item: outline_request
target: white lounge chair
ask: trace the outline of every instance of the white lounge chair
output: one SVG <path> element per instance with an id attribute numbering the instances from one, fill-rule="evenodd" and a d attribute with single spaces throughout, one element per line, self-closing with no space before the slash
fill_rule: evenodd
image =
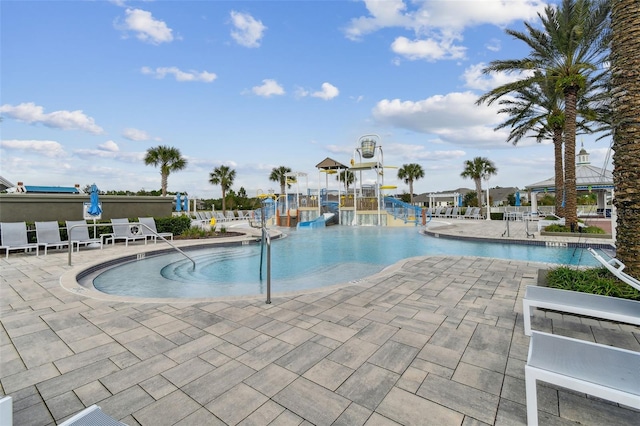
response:
<path id="1" fill-rule="evenodd" d="M 69 246 L 69 241 L 62 241 L 61 239 L 59 226 L 57 221 L 45 221 L 43 222 L 35 222 L 37 243 L 39 246 L 44 248 L 44 253 L 46 256 L 48 248 L 62 249 Z"/>
<path id="2" fill-rule="evenodd" d="M 110 241 L 113 245 L 117 240 L 123 240 L 126 247 L 130 241 L 133 242 L 141 240 L 147 243 L 147 237 L 142 234 L 141 226 L 135 224 L 131 224 L 127 218 L 117 218 L 115 219 L 111 219 L 113 234 L 105 234 L 105 244 L 109 244 Z"/>
<path id="3" fill-rule="evenodd" d="M 89 234 L 88 226 L 85 220 L 80 221 L 66 221 L 66 227 L 68 235 L 68 239 L 70 242 L 73 250 L 74 246 L 78 252 L 81 246 L 92 247 L 98 245 L 102 249 L 103 245 L 101 237 L 91 238 Z"/>
<path id="4" fill-rule="evenodd" d="M 13 425 L 13 405 L 11 396 L 4 396 L 0 398 L 0 425 Z"/>
<path id="5" fill-rule="evenodd" d="M 640 409 L 640 353 L 628 350 L 547 333 L 533 332 L 530 343 L 527 362 L 525 366 L 525 379 L 527 414 L 527 422 L 529 426 L 538 426 L 537 391 L 537 380 L 618 403 L 636 409 Z"/>
<path id="6" fill-rule="evenodd" d="M 464 219 L 472 219 L 474 218 L 474 214 L 476 210 L 476 208 L 474 207 L 466 207 L 464 215 L 460 216 Z"/>
<path id="7" fill-rule="evenodd" d="M 528 285 L 523 300 L 523 308 L 524 330 L 525 335 L 532 335 L 531 320 L 532 308 L 536 307 L 556 311 L 626 323 L 640 326 L 640 301 L 592 294 L 540 286 Z"/>
<path id="8" fill-rule="evenodd" d="M 71 417 L 58 426 L 85 426 L 89 425 L 110 426 L 128 426 L 124 423 L 120 422 L 104 413 L 99 406 L 94 404 Z"/>
<path id="9" fill-rule="evenodd" d="M 158 233 L 154 217 L 139 217 L 138 220 L 141 224 L 142 230 L 142 234 L 146 236 L 148 239 L 153 240 L 156 244 L 158 237 L 173 240 L 173 233 L 169 232 L 159 232 Z"/>
<path id="10" fill-rule="evenodd" d="M 614 275 L 624 282 L 630 285 L 639 291 L 640 291 L 640 280 L 632 277 L 623 271 L 625 265 L 621 262 L 615 258 L 611 258 L 608 260 L 605 259 L 597 253 L 594 249 L 589 247 L 588 250 L 592 255 L 597 260 L 605 267 Z"/>
<path id="11" fill-rule="evenodd" d="M 26 224 L 25 222 L 2 222 L 0 225 L 0 234 L 1 242 L 0 249 L 5 249 L 6 254 L 6 258 L 8 258 L 10 250 L 23 250 L 26 252 L 35 249 L 36 253 L 36 256 L 39 255 L 39 247 L 37 243 L 28 243 L 28 234 Z"/>

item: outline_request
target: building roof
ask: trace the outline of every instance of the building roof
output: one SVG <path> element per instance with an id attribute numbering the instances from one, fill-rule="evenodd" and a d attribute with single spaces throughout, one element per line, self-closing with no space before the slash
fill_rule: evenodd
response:
<path id="1" fill-rule="evenodd" d="M 50 194 L 54 193 L 73 194 L 81 194 L 82 192 L 76 187 L 71 187 L 49 186 L 36 186 L 26 185 L 24 187 L 27 193 L 45 193 Z"/>
<path id="2" fill-rule="evenodd" d="M 576 164 L 576 190 L 581 191 L 604 189 L 613 189 L 613 175 L 611 171 L 591 165 L 589 161 L 589 155 L 583 147 L 578 155 L 578 160 Z M 532 192 L 555 192 L 555 176 L 550 178 L 527 186 L 524 188 Z"/>
<path id="3" fill-rule="evenodd" d="M 347 169 L 350 167 L 338 162 L 335 160 L 328 157 L 321 162 L 316 165 L 316 168 L 326 170 Z"/>

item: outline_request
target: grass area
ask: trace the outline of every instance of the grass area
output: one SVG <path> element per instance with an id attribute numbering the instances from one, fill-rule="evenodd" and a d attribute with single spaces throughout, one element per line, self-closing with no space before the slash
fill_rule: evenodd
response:
<path id="1" fill-rule="evenodd" d="M 640 301 L 640 292 L 620 280 L 603 267 L 578 270 L 567 267 L 558 267 L 548 271 L 547 276 L 547 286 L 555 288 L 616 297 Z"/>

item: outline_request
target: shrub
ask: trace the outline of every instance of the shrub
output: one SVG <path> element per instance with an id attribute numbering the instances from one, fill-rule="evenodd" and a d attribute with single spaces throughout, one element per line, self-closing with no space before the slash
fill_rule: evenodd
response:
<path id="1" fill-rule="evenodd" d="M 556 224 L 552 224 L 545 227 L 543 231 L 550 232 L 572 232 L 568 226 Z M 604 230 L 598 227 L 594 226 L 588 226 L 586 227 L 579 228 L 579 232 L 583 233 L 594 234 L 605 234 Z"/>
<path id="2" fill-rule="evenodd" d="M 570 228 L 564 225 L 554 224 L 550 224 L 552 225 L 547 225 L 544 229 L 544 231 L 549 232 L 571 232 Z"/>
<path id="3" fill-rule="evenodd" d="M 554 288 L 622 298 L 634 300 L 640 300 L 640 292 L 619 280 L 604 267 L 578 270 L 567 267 L 558 267 L 548 271 L 547 277 L 547 286 Z"/>

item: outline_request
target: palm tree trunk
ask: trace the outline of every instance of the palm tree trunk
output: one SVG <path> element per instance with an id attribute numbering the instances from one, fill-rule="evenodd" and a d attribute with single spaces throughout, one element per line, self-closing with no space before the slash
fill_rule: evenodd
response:
<path id="1" fill-rule="evenodd" d="M 555 171 L 555 214 L 561 217 L 564 217 L 564 208 L 562 205 L 564 190 L 564 173 L 563 160 L 562 143 L 563 141 L 562 128 L 557 126 L 554 130 L 553 141 L 554 145 Z"/>
<path id="2" fill-rule="evenodd" d="M 578 86 L 569 86 L 564 90 L 565 100 L 565 123 L 564 128 L 565 148 L 564 157 L 565 179 L 565 209 L 564 211 L 566 224 L 570 227 L 572 231 L 577 231 L 577 200 L 576 177 L 576 156 L 575 152 L 576 146 L 576 112 L 577 96 Z"/>
<path id="3" fill-rule="evenodd" d="M 481 179 L 475 179 L 476 192 L 477 194 L 478 207 L 482 207 L 482 201 L 483 195 L 482 190 Z"/>
<path id="4" fill-rule="evenodd" d="M 410 204 L 413 205 L 413 180 L 409 180 L 409 184 L 410 198 Z"/>
<path id="5" fill-rule="evenodd" d="M 163 197 L 166 196 L 167 192 L 168 180 L 168 174 L 163 172 L 161 172 L 161 193 Z"/>
<path id="6" fill-rule="evenodd" d="M 616 257 L 627 266 L 627 271 L 634 277 L 640 277 L 640 96 L 640 2 L 636 0 L 612 0 L 611 26 L 612 30 L 611 62 L 613 89 L 612 93 L 613 99 L 614 127 L 613 154 L 614 168 L 613 173 L 615 192 L 614 204 L 617 210 L 616 245 Z"/>
<path id="7" fill-rule="evenodd" d="M 226 192 L 223 188 L 222 190 L 222 210 L 224 215 L 226 215 Z"/>

